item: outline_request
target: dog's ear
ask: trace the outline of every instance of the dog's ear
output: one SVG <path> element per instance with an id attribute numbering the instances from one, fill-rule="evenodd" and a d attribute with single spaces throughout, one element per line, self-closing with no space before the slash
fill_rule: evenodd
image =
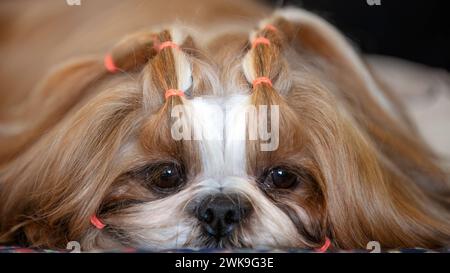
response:
<path id="1" fill-rule="evenodd" d="M 101 198 L 120 168 L 112 172 L 104 170 L 112 160 L 124 132 L 129 132 L 123 128 L 133 122 L 124 121 L 129 113 L 134 110 L 140 99 L 138 91 L 131 93 L 120 85 L 130 74 L 120 73 L 115 74 L 105 65 L 101 55 L 74 60 L 57 67 L 37 86 L 17 116 L 9 124 L 21 126 L 15 131 L 3 125 L 0 128 L 0 163 L 6 163 L 1 173 L 2 189 L 0 200 L 0 243 L 13 242 L 17 234 L 23 234 L 25 242 L 61 247 L 66 237 L 75 238 L 86 229 L 89 217 L 97 208 Z M 114 66 L 121 70 L 133 69 L 118 58 L 115 51 L 108 55 L 113 57 Z M 47 187 L 52 189 L 49 195 Z M 76 236 L 68 233 L 77 232 Z M 76 227 L 68 231 L 68 227 Z M 134 115 L 130 120 L 136 120 Z"/>
<path id="2" fill-rule="evenodd" d="M 42 81 L 38 83 L 25 101 L 13 109 L 12 114 L 0 124 L 0 164 L 6 162 L 19 153 L 65 116 L 74 106 L 93 91 L 93 86 L 101 83 L 109 76 L 113 77 L 121 72 L 131 72 L 138 71 L 155 53 L 154 45 L 155 41 L 155 33 L 147 31 L 141 31 L 129 35 L 114 45 L 109 54 L 102 56 L 81 57 L 70 60 L 53 68 Z"/>
<path id="3" fill-rule="evenodd" d="M 35 140 L 45 131 L 52 126 L 59 120 L 85 95 L 86 87 L 104 74 L 105 70 L 100 59 L 95 57 L 79 59 L 63 64 L 51 71 L 46 78 L 37 85 L 35 89 L 25 101 L 14 109 L 15 114 L 11 116 L 9 120 L 2 122 L 0 129 L 0 164 L 11 159 L 31 142 Z"/>
<path id="4" fill-rule="evenodd" d="M 285 19 L 291 24 L 290 28 L 285 27 L 284 29 L 293 47 L 297 50 L 305 50 L 321 56 L 330 62 L 343 67 L 356 74 L 362 75 L 365 71 L 365 69 L 355 50 L 342 34 L 332 25 L 322 18 L 314 14 L 303 10 L 292 8 L 280 10 L 274 13 L 281 18 Z"/>
<path id="5" fill-rule="evenodd" d="M 277 11 L 272 22 L 286 37 L 288 49 L 293 49 L 296 54 L 293 58 L 286 54 L 290 66 L 299 67 L 295 62 L 308 62 L 305 77 L 317 76 L 308 85 L 296 84 L 288 101 L 294 101 L 296 94 L 298 104 L 310 102 L 307 96 L 298 96 L 308 88 L 317 91 L 324 90 L 324 96 L 316 96 L 321 99 L 327 99 L 326 103 L 315 105 L 313 100 L 306 108 L 310 111 L 309 116 L 314 123 L 308 129 L 309 133 L 319 131 L 312 136 L 324 143 L 317 142 L 312 150 L 325 181 L 323 187 L 326 197 L 329 233 L 337 246 L 344 247 L 363 247 L 371 240 L 377 240 L 386 247 L 411 246 L 434 247 L 448 241 L 448 214 L 444 208 L 448 206 L 448 197 L 438 194 L 448 192 L 447 178 L 437 164 L 433 154 L 409 126 L 403 110 L 381 86 L 358 53 L 338 30 L 321 18 L 307 11 L 289 8 Z"/>
<path id="6" fill-rule="evenodd" d="M 409 123 L 409 121 L 400 109 L 402 109 L 396 102 L 395 98 L 385 91 L 377 80 L 373 75 L 356 48 L 353 45 L 339 30 L 322 18 L 314 14 L 307 11 L 295 8 L 287 8 L 276 11 L 273 17 L 282 31 L 287 37 L 289 48 L 293 48 L 297 53 L 305 55 L 314 56 L 322 60 L 324 64 L 328 66 L 326 71 L 334 82 L 341 81 L 352 86 L 358 87 L 361 91 L 351 96 L 361 96 L 363 99 L 372 101 L 379 110 L 388 113 L 392 118 L 405 123 Z"/>

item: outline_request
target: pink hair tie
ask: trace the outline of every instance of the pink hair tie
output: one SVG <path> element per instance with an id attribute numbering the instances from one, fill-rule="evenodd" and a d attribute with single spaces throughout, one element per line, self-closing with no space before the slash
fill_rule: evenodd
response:
<path id="1" fill-rule="evenodd" d="M 166 101 L 169 97 L 174 96 L 180 96 L 180 97 L 184 96 L 184 92 L 182 90 L 174 89 L 168 89 L 167 91 L 166 89 L 165 96 Z"/>
<path id="2" fill-rule="evenodd" d="M 114 61 L 111 54 L 107 54 L 104 58 L 104 65 L 108 72 L 114 73 L 118 71 L 118 67 L 114 64 Z"/>
<path id="3" fill-rule="evenodd" d="M 264 37 L 258 37 L 256 38 L 255 38 L 252 44 L 252 46 L 253 48 L 260 44 L 270 45 L 270 40 Z"/>
<path id="4" fill-rule="evenodd" d="M 178 45 L 171 41 L 166 41 L 158 45 L 157 46 L 157 51 L 160 51 L 166 48 L 170 48 L 179 49 L 179 46 Z"/>
<path id="5" fill-rule="evenodd" d="M 254 88 L 255 86 L 263 83 L 267 84 L 272 87 L 272 81 L 267 77 L 259 77 L 254 80 L 253 79 L 253 84 Z"/>
<path id="6" fill-rule="evenodd" d="M 330 239 L 327 237 L 325 237 L 325 241 L 324 245 L 317 249 L 314 250 L 319 253 L 323 253 L 326 252 L 329 247 L 330 247 L 331 243 Z"/>
<path id="7" fill-rule="evenodd" d="M 277 30 L 277 28 L 271 24 L 267 24 L 264 28 L 271 31 L 276 32 Z"/>
<path id="8" fill-rule="evenodd" d="M 90 219 L 91 224 L 96 227 L 96 228 L 100 230 L 104 228 L 106 225 L 99 220 L 96 215 L 92 215 Z"/>

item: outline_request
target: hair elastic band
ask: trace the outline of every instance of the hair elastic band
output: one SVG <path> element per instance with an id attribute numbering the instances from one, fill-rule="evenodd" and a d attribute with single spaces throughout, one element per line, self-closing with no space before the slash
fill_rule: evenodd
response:
<path id="1" fill-rule="evenodd" d="M 267 84 L 272 87 L 272 81 L 267 77 L 259 77 L 254 80 L 253 79 L 253 84 L 254 88 L 255 86 L 263 83 Z"/>
<path id="2" fill-rule="evenodd" d="M 174 89 L 168 89 L 167 91 L 166 89 L 165 96 L 166 101 L 169 97 L 174 96 L 180 96 L 180 97 L 184 96 L 184 92 L 182 90 Z"/>
<path id="3" fill-rule="evenodd" d="M 170 48 L 179 49 L 179 46 L 178 45 L 171 41 L 166 41 L 158 45 L 157 46 L 157 51 L 160 51 L 166 48 Z"/>
<path id="4" fill-rule="evenodd" d="M 331 243 L 330 239 L 327 237 L 325 237 L 325 241 L 324 245 L 317 249 L 314 250 L 319 253 L 323 253 L 326 252 L 329 247 L 330 247 Z"/>
<path id="5" fill-rule="evenodd" d="M 91 224 L 96 227 L 96 228 L 100 230 L 104 228 L 106 225 L 99 220 L 96 215 L 92 215 L 90 219 Z"/>
<path id="6" fill-rule="evenodd" d="M 253 48 L 260 44 L 270 45 L 270 40 L 264 37 L 258 37 L 254 39 L 252 45 Z"/>
<path id="7" fill-rule="evenodd" d="M 104 58 L 104 65 L 108 72 L 114 73 L 118 71 L 118 67 L 115 65 L 111 54 L 106 54 Z"/>

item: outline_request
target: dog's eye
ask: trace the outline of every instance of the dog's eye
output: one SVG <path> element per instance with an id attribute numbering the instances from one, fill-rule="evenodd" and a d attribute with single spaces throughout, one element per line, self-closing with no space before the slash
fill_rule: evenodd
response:
<path id="1" fill-rule="evenodd" d="M 289 188 L 293 186 L 297 183 L 297 176 L 293 173 L 284 168 L 280 167 L 276 167 L 276 168 L 271 169 L 268 175 L 265 180 L 265 184 L 270 187 L 282 188 L 283 189 Z"/>
<path id="2" fill-rule="evenodd" d="M 155 181 L 155 185 L 159 187 L 160 188 L 166 189 L 173 188 L 179 185 L 182 181 L 181 177 L 180 176 L 179 171 L 177 167 L 173 165 L 167 165 L 162 167 L 159 177 L 158 181 Z"/>
<path id="3" fill-rule="evenodd" d="M 180 168 L 177 165 L 173 164 L 167 164 L 160 166 L 160 167 L 158 171 L 159 172 L 152 184 L 159 189 L 166 191 L 169 190 L 176 188 L 182 184 L 184 180 L 182 176 Z"/>
<path id="4" fill-rule="evenodd" d="M 164 163 L 160 164 L 152 165 L 147 166 L 140 170 L 136 173 L 139 178 L 150 188 L 158 192 L 167 193 L 177 189 L 185 182 L 184 173 L 181 167 L 174 163 Z"/>

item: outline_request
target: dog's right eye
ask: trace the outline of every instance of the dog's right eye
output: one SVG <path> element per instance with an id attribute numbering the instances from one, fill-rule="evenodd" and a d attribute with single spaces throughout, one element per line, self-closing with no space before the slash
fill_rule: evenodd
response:
<path id="1" fill-rule="evenodd" d="M 177 164 L 173 163 L 161 163 L 147 166 L 143 168 L 137 172 L 137 176 L 146 184 L 148 188 L 160 193 L 169 193 L 178 189 L 184 184 L 185 180 L 185 176 L 182 167 Z"/>
<path id="2" fill-rule="evenodd" d="M 171 189 L 176 187 L 180 185 L 183 181 L 182 177 L 181 177 L 179 168 L 176 167 L 178 166 L 172 165 L 167 165 L 162 167 L 160 172 L 159 177 L 154 183 L 154 185 L 161 189 Z"/>

